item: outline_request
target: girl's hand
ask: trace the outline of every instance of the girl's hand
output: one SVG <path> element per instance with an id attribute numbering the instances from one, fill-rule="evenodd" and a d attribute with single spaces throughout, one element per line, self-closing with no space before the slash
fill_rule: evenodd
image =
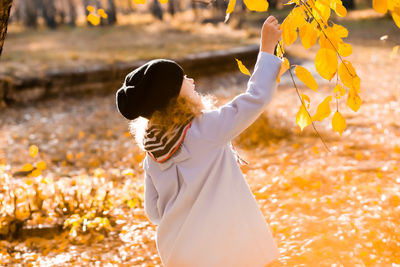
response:
<path id="1" fill-rule="evenodd" d="M 280 29 L 280 25 L 277 20 L 274 16 L 269 16 L 265 21 L 262 27 L 261 36 L 260 46 L 260 50 L 267 53 L 274 54 L 274 49 L 282 34 L 282 30 Z"/>

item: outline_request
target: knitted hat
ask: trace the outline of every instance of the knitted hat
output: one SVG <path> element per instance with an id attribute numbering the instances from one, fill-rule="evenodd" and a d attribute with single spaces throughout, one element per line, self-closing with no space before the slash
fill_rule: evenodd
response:
<path id="1" fill-rule="evenodd" d="M 168 104 L 171 99 L 179 95 L 183 80 L 184 72 L 181 66 L 174 61 L 165 59 L 154 59 L 137 68 L 127 75 L 123 85 L 116 93 L 116 103 L 118 111 L 127 119 L 132 120 L 140 116 L 150 119 L 150 118 L 154 111 L 158 110 L 162 111 Z"/>

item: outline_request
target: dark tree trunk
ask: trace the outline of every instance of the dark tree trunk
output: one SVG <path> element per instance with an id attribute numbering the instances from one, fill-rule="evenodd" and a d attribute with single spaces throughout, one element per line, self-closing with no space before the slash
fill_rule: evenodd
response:
<path id="1" fill-rule="evenodd" d="M 160 20 L 164 19 L 163 18 L 163 12 L 161 8 L 161 6 L 158 0 L 153 0 L 153 2 L 150 8 L 151 9 L 151 13 L 157 18 Z"/>
<path id="2" fill-rule="evenodd" d="M 217 13 L 216 16 L 219 17 L 225 17 L 226 11 L 226 9 L 228 5 L 229 1 L 220 0 L 216 0 L 214 3 L 215 11 L 216 9 Z"/>
<path id="3" fill-rule="evenodd" d="M 168 11 L 172 17 L 173 15 L 174 17 L 174 15 L 176 12 L 175 4 L 175 0 L 168 0 Z"/>
<path id="4" fill-rule="evenodd" d="M 342 2 L 343 6 L 347 9 L 352 10 L 356 7 L 355 6 L 354 0 L 343 0 Z"/>
<path id="5" fill-rule="evenodd" d="M 9 22 L 9 23 L 16 22 L 20 22 L 22 18 L 21 17 L 20 5 L 17 0 L 17 2 L 13 2 L 12 6 L 13 6 L 12 10 L 14 10 L 10 13 Z"/>
<path id="6" fill-rule="evenodd" d="M 25 1 L 20 1 L 21 14 L 22 16 L 23 22 L 26 27 L 35 28 L 37 27 L 37 1 L 35 0 L 29 0 Z"/>
<path id="7" fill-rule="evenodd" d="M 45 22 L 46 26 L 52 29 L 55 29 L 57 26 L 56 19 L 55 21 L 56 9 L 54 4 L 54 0 L 36 0 L 37 5 L 37 9 L 40 9 L 42 13 L 43 18 Z M 27 1 L 31 1 L 33 0 L 29 0 Z"/>
<path id="8" fill-rule="evenodd" d="M 108 24 L 112 25 L 116 23 L 117 19 L 116 18 L 116 7 L 114 1 L 115 0 L 107 0 L 108 2 L 108 8 L 107 12 L 108 18 Z"/>
<path id="9" fill-rule="evenodd" d="M 269 8 L 276 9 L 277 8 L 278 0 L 268 0 L 269 6 Z"/>
<path id="10" fill-rule="evenodd" d="M 73 0 L 67 0 L 69 15 L 69 21 L 68 23 L 71 27 L 75 27 L 76 25 L 77 14 L 76 11 L 75 7 L 73 3 Z"/>
<path id="11" fill-rule="evenodd" d="M 2 50 L 4 43 L 5 37 L 6 37 L 8 21 L 12 4 L 12 0 L 2 0 L 0 6 L 0 55 L 1 57 Z"/>

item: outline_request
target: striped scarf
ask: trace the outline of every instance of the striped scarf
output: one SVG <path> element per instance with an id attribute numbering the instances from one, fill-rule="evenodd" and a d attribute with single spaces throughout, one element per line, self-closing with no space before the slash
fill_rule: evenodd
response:
<path id="1" fill-rule="evenodd" d="M 191 117 L 189 121 L 182 125 L 178 125 L 167 131 L 167 130 L 159 125 L 155 124 L 151 125 L 146 131 L 144 139 L 144 147 L 146 151 L 153 160 L 159 163 L 162 163 L 168 160 L 174 153 L 178 151 L 183 141 L 187 131 L 190 127 L 192 122 L 193 117 Z M 242 159 L 234 147 L 232 143 L 229 144 L 233 152 L 238 163 L 242 165 L 249 164 L 243 159 Z"/>
<path id="2" fill-rule="evenodd" d="M 193 116 L 188 122 L 182 125 L 177 125 L 172 128 L 167 130 L 159 125 L 155 124 L 151 125 L 146 131 L 144 139 L 144 147 L 146 151 L 150 156 L 154 160 L 159 163 L 162 163 L 168 160 L 179 148 L 183 141 L 187 131 L 190 127 L 192 122 Z"/>

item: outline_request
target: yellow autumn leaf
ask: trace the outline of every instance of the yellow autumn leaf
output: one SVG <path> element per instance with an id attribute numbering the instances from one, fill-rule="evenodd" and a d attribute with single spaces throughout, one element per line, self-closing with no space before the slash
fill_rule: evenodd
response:
<path id="1" fill-rule="evenodd" d="M 332 121 L 332 126 L 333 130 L 337 132 L 342 136 L 342 133 L 346 127 L 346 122 L 344 118 L 340 112 L 338 111 L 336 111 L 333 116 Z"/>
<path id="2" fill-rule="evenodd" d="M 85 8 L 90 12 L 94 12 L 94 10 L 95 10 L 93 6 L 90 5 Z"/>
<path id="3" fill-rule="evenodd" d="M 37 169 L 33 170 L 30 174 L 30 176 L 36 177 L 40 175 L 42 172 L 41 170 Z"/>
<path id="4" fill-rule="evenodd" d="M 236 0 L 230 0 L 229 2 L 226 10 L 226 14 L 232 13 L 234 10 L 236 2 Z"/>
<path id="5" fill-rule="evenodd" d="M 243 65 L 242 61 L 235 58 L 235 60 L 236 60 L 240 71 L 244 74 L 251 76 L 251 75 L 248 69 Z"/>
<path id="6" fill-rule="evenodd" d="M 324 29 L 324 34 L 320 34 L 319 45 L 320 43 L 320 48 L 327 48 L 333 50 L 335 53 L 338 49 L 339 45 L 339 43 L 343 42 L 342 38 L 344 38 L 348 33 L 347 29 L 339 25 L 335 24 L 332 27 L 328 26 Z"/>
<path id="7" fill-rule="evenodd" d="M 83 131 L 79 131 L 78 136 L 79 139 L 81 139 L 85 136 L 85 132 Z"/>
<path id="8" fill-rule="evenodd" d="M 292 16 L 289 14 L 282 23 L 281 25 L 282 33 L 282 39 L 285 44 L 288 45 L 292 44 L 297 38 L 297 30 L 296 32 L 297 26 L 292 21 Z"/>
<path id="9" fill-rule="evenodd" d="M 164 4 L 168 3 L 168 0 L 160 0 L 158 1 L 162 4 Z"/>
<path id="10" fill-rule="evenodd" d="M 135 4 L 145 4 L 146 2 L 146 0 L 133 0 Z"/>
<path id="11" fill-rule="evenodd" d="M 316 114 L 312 116 L 312 120 L 314 121 L 318 120 L 321 121 L 326 118 L 331 114 L 330 103 L 332 99 L 332 96 L 328 96 L 318 105 L 317 109 Z"/>
<path id="12" fill-rule="evenodd" d="M 103 18 L 106 19 L 108 18 L 108 16 L 105 12 L 104 9 L 98 9 L 97 13 Z"/>
<path id="13" fill-rule="evenodd" d="M 316 57 L 315 58 L 315 67 L 320 76 L 330 81 L 332 79 L 336 72 L 338 67 L 338 62 L 336 52 L 330 49 L 325 48 L 321 48 L 317 53 Z"/>
<path id="14" fill-rule="evenodd" d="M 350 61 L 344 60 L 343 60 L 340 65 L 338 71 L 338 72 L 340 79 L 345 86 L 349 88 L 355 88 L 358 92 L 360 88 L 360 80 L 353 66 Z"/>
<path id="15" fill-rule="evenodd" d="M 29 148 L 29 153 L 31 157 L 35 157 L 38 153 L 39 150 L 37 146 L 35 145 L 31 145 Z"/>
<path id="16" fill-rule="evenodd" d="M 280 80 L 280 76 L 284 73 L 290 68 L 290 64 L 287 58 L 285 56 L 282 60 L 282 61 L 279 73 L 277 77 L 277 81 L 279 84 Z"/>
<path id="17" fill-rule="evenodd" d="M 339 84 L 337 84 L 334 89 L 333 92 L 334 94 L 337 93 L 339 94 L 336 94 L 336 98 L 339 99 L 340 99 L 340 97 L 345 95 L 346 91 L 344 87 Z"/>
<path id="18" fill-rule="evenodd" d="M 305 18 L 307 17 L 302 7 L 298 6 L 298 7 L 293 8 L 290 14 L 291 14 L 291 19 L 292 23 L 298 27 L 302 27 L 303 25 L 308 24 Z"/>
<path id="19" fill-rule="evenodd" d="M 20 220 L 23 220 L 29 217 L 29 211 L 25 209 L 16 209 L 15 212 L 15 217 Z"/>
<path id="20" fill-rule="evenodd" d="M 310 116 L 309 116 L 307 111 L 304 105 L 302 104 L 296 116 L 296 124 L 300 127 L 301 131 L 307 126 L 312 123 Z"/>
<path id="21" fill-rule="evenodd" d="M 80 151 L 82 152 L 78 152 L 75 156 L 76 160 L 77 160 L 81 159 L 84 155 L 84 152 Z"/>
<path id="22" fill-rule="evenodd" d="M 311 108 L 310 107 L 310 98 L 309 96 L 302 93 L 301 94 L 302 101 L 305 102 L 303 103 L 307 102 L 307 109 Z"/>
<path id="23" fill-rule="evenodd" d="M 338 37 L 345 38 L 348 36 L 348 32 L 347 28 L 344 27 L 344 26 L 336 24 L 332 24 L 334 25 L 330 28 L 332 33 L 333 31 Z"/>
<path id="24" fill-rule="evenodd" d="M 67 160 L 69 161 L 73 161 L 74 159 L 74 154 L 70 152 L 69 151 L 66 155 Z"/>
<path id="25" fill-rule="evenodd" d="M 312 12 L 314 17 L 318 19 L 319 17 L 325 25 L 327 23 L 331 13 L 331 8 L 330 10 L 329 4 L 323 3 L 323 1 L 316 1 L 315 4 L 314 8 L 312 8 Z"/>
<path id="26" fill-rule="evenodd" d="M 307 23 L 300 27 L 299 28 L 299 36 L 303 45 L 305 49 L 307 49 L 313 46 L 316 42 L 318 38 L 318 32 L 314 25 L 314 23 Z"/>
<path id="27" fill-rule="evenodd" d="M 317 83 L 310 72 L 305 68 L 301 66 L 296 66 L 295 71 L 296 76 L 305 84 L 311 89 L 315 91 L 317 91 L 318 87 L 318 85 Z"/>
<path id="28" fill-rule="evenodd" d="M 264 0 L 244 0 L 244 3 L 249 10 L 253 11 L 264 12 L 268 10 L 269 5 L 268 1 Z"/>
<path id="29" fill-rule="evenodd" d="M 87 17 L 87 19 L 92 25 L 97 26 L 100 22 L 100 17 L 97 16 L 92 14 L 89 14 Z"/>
<path id="30" fill-rule="evenodd" d="M 394 46 L 390 55 L 390 60 L 394 60 L 393 59 L 396 55 L 397 54 L 399 49 L 399 45 L 395 45 L 397 46 Z"/>
<path id="31" fill-rule="evenodd" d="M 399 7 L 395 7 L 393 11 L 392 12 L 392 17 L 394 21 L 398 28 L 399 27 L 400 29 L 400 5 Z"/>
<path id="32" fill-rule="evenodd" d="M 322 5 L 327 6 L 325 7 L 330 7 L 330 4 L 331 0 L 318 0 L 318 2 Z"/>
<path id="33" fill-rule="evenodd" d="M 388 5 L 387 0 L 374 0 L 372 1 L 373 7 L 373 8 L 376 12 L 384 14 L 386 13 L 388 9 Z"/>
<path id="34" fill-rule="evenodd" d="M 277 46 L 276 47 L 276 55 L 281 58 L 283 57 L 285 52 L 284 49 L 282 41 L 279 41 Z"/>
<path id="35" fill-rule="evenodd" d="M 101 8 L 97 10 L 97 12 L 100 16 L 104 14 L 105 14 L 105 13 L 104 9 Z"/>
<path id="36" fill-rule="evenodd" d="M 345 17 L 347 14 L 347 9 L 343 6 L 341 2 L 336 2 L 333 4 L 333 8 L 337 15 L 341 17 Z"/>
<path id="37" fill-rule="evenodd" d="M 352 46 L 349 44 L 342 42 L 340 42 L 338 46 L 338 52 L 341 56 L 346 57 L 351 55 L 353 51 Z"/>
<path id="38" fill-rule="evenodd" d="M 25 172 L 33 170 L 34 168 L 32 164 L 28 163 L 26 164 L 24 164 L 22 168 L 22 171 L 27 171 Z"/>
<path id="39" fill-rule="evenodd" d="M 357 112 L 361 105 L 361 99 L 357 92 L 354 88 L 350 88 L 349 91 L 347 101 L 348 106 L 355 112 Z"/>
<path id="40" fill-rule="evenodd" d="M 38 161 L 40 162 L 36 163 L 36 167 L 37 169 L 42 170 L 46 169 L 46 165 L 47 166 L 45 162 L 43 161 Z"/>
<path id="41" fill-rule="evenodd" d="M 228 7 L 227 5 L 225 20 L 224 22 L 226 23 L 228 20 L 230 15 L 234 10 L 236 4 L 236 0 L 229 0 Z"/>

